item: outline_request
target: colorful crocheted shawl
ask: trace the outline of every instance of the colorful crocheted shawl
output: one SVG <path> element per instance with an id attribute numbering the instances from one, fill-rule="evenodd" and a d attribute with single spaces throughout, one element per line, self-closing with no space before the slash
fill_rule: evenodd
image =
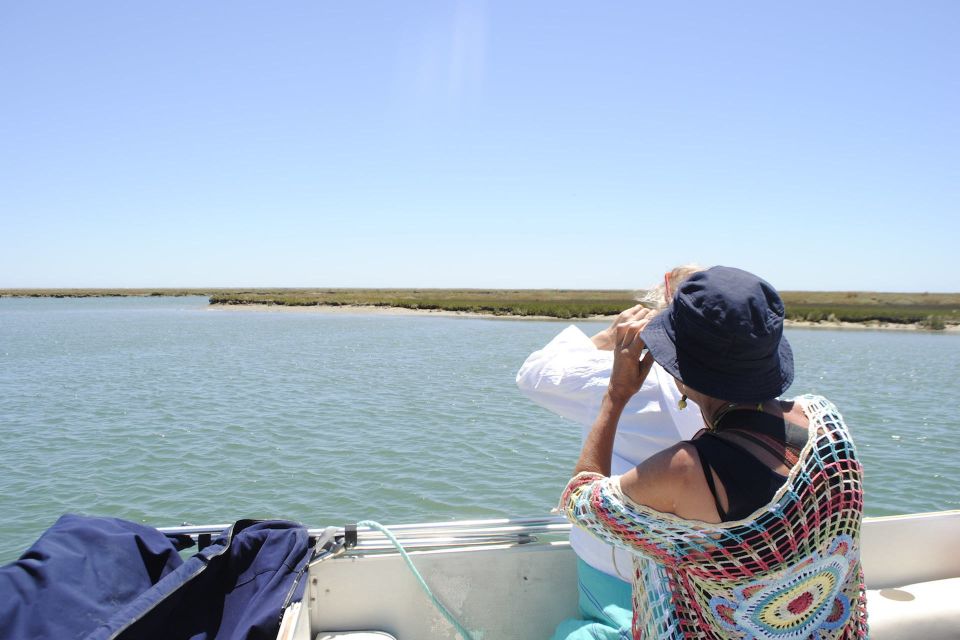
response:
<path id="1" fill-rule="evenodd" d="M 843 419 L 831 403 L 818 395 L 796 398 L 810 420 L 810 438 L 784 484 L 769 503 L 744 520 L 714 524 L 682 519 L 635 503 L 621 492 L 618 476 L 610 479 L 596 473 L 581 473 L 571 480 L 561 498 L 560 509 L 570 521 L 610 543 L 634 551 L 633 594 L 633 638 L 726 638 L 796 640 L 811 638 L 867 638 L 866 602 L 859 552 L 862 505 L 862 469 Z"/>

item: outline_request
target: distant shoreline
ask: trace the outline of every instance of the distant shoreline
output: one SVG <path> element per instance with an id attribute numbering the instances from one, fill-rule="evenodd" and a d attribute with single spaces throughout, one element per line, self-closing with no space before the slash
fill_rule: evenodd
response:
<path id="1" fill-rule="evenodd" d="M 264 303 L 212 303 L 207 307 L 211 310 L 222 310 L 244 312 L 299 313 L 349 314 L 372 315 L 417 315 L 421 316 L 475 318 L 518 321 L 545 321 L 568 322 L 612 321 L 615 315 L 597 315 L 580 318 L 560 318 L 553 316 L 523 316 L 482 312 L 433 309 L 416 309 L 390 306 L 349 304 L 331 305 L 288 305 Z"/>
<path id="2" fill-rule="evenodd" d="M 54 298 L 204 296 L 212 308 L 228 307 L 279 310 L 313 310 L 329 313 L 338 310 L 355 313 L 424 314 L 435 316 L 574 321 L 607 319 L 636 304 L 646 292 L 624 290 L 524 289 L 411 289 L 284 288 L 186 289 L 0 289 L 0 297 Z M 918 293 L 835 291 L 781 291 L 790 327 L 808 328 L 953 331 L 960 327 L 960 293 Z"/>
<path id="3" fill-rule="evenodd" d="M 817 322 L 793 320 L 788 319 L 784 322 L 786 328 L 793 328 L 817 330 L 852 330 L 857 331 L 870 330 L 893 331 L 921 331 L 931 333 L 960 333 L 960 325 L 947 325 L 940 329 L 932 329 L 924 326 L 919 323 L 889 323 L 870 321 L 861 323 L 855 322 L 827 321 Z"/>
<path id="4" fill-rule="evenodd" d="M 617 315 L 597 315 L 580 318 L 559 318 L 551 316 L 523 316 L 464 311 L 455 311 L 432 309 L 415 309 L 375 305 L 325 305 L 295 306 L 265 303 L 212 303 L 208 308 L 215 311 L 259 312 L 278 313 L 304 313 L 419 316 L 472 318 L 518 321 L 545 321 L 570 323 L 577 322 L 611 322 Z M 792 320 L 787 319 L 784 324 L 786 328 L 822 330 L 826 329 L 839 330 L 923 331 L 933 333 L 960 333 L 960 325 L 947 325 L 944 329 L 934 330 L 922 326 L 918 323 L 887 323 L 870 321 L 864 323 L 829 321 L 816 322 Z"/>

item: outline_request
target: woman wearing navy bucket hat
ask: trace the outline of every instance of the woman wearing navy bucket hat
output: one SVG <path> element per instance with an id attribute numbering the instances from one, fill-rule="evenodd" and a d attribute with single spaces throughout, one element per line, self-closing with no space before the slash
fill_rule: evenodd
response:
<path id="1" fill-rule="evenodd" d="M 865 595 L 859 555 L 862 512 L 862 471 L 849 433 L 836 407 L 823 397 L 806 395 L 787 402 L 779 399 L 793 381 L 793 353 L 783 334 L 784 304 L 773 286 L 758 277 L 738 269 L 718 266 L 693 275 L 679 288 L 667 312 L 617 326 L 613 371 L 602 406 L 561 500 L 560 509 L 575 524 L 610 543 L 630 550 L 633 558 L 634 638 L 861 638 L 867 635 Z M 699 405 L 705 428 L 693 438 L 666 449 L 621 476 L 610 477 L 610 455 L 621 411 L 643 382 L 654 360 L 676 379 L 683 407 L 688 400 Z"/>

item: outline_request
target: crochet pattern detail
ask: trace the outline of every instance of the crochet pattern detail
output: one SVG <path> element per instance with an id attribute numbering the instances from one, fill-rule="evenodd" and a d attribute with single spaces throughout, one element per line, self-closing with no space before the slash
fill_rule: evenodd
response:
<path id="1" fill-rule="evenodd" d="M 633 638 L 726 638 L 799 640 L 805 638 L 867 638 L 865 590 L 859 556 L 859 536 L 863 505 L 862 469 L 843 419 L 832 403 L 819 396 L 803 396 L 796 399 L 810 421 L 810 436 L 787 480 L 768 503 L 743 520 L 713 524 L 683 519 L 633 502 L 620 490 L 619 479 L 583 472 L 571 480 L 561 498 L 560 509 L 574 524 L 610 543 L 634 552 L 633 597 Z"/>

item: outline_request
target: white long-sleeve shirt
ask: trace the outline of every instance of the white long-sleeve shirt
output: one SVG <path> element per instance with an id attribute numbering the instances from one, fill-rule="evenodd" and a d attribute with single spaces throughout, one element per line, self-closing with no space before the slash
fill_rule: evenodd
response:
<path id="1" fill-rule="evenodd" d="M 613 351 L 599 350 L 581 330 L 571 324 L 542 349 L 531 354 L 518 371 L 516 381 L 521 391 L 534 402 L 558 415 L 581 425 L 584 440 L 599 412 L 601 402 L 608 386 L 613 360 Z M 680 395 L 671 376 L 655 363 L 638 393 L 627 404 L 618 424 L 611 463 L 611 475 L 621 475 L 654 454 L 682 440 L 689 439 L 704 426 L 697 406 L 691 402 L 684 411 L 677 408 Z M 612 547 L 575 527 L 570 536 L 571 546 L 580 558 L 597 569 L 629 581 L 632 562 L 627 552 Z"/>

